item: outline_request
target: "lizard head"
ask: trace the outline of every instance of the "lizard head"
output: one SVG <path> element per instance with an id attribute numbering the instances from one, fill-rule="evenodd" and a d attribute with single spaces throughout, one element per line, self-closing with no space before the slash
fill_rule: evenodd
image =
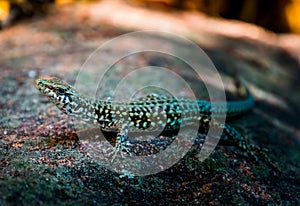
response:
<path id="1" fill-rule="evenodd" d="M 68 113 L 68 110 L 74 100 L 74 97 L 76 97 L 78 92 L 72 87 L 68 84 L 57 78 L 42 78 L 36 80 L 36 86 L 39 91 L 44 95 L 61 110 L 66 113 Z"/>

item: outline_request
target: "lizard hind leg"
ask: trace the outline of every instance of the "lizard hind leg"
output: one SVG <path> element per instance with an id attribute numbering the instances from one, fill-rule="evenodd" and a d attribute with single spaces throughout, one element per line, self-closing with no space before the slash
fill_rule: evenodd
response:
<path id="1" fill-rule="evenodd" d="M 278 172 L 280 172 L 280 170 L 278 166 L 271 160 L 267 153 L 267 150 L 259 147 L 260 146 L 249 143 L 246 137 L 241 135 L 242 134 L 232 127 L 231 126 L 222 124 L 224 125 L 219 125 L 223 130 L 223 134 L 220 140 L 224 140 L 229 142 L 234 145 L 239 149 L 246 152 L 250 158 L 253 158 L 255 162 L 263 161 L 266 165 L 268 165 L 274 170 Z"/>

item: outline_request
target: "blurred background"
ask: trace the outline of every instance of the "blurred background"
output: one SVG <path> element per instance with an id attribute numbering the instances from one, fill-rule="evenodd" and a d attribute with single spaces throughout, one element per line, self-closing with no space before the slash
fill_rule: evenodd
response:
<path id="1" fill-rule="evenodd" d="M 199 11 L 211 16 L 239 20 L 255 24 L 277 33 L 300 33 L 300 0 L 231 0 L 188 0 L 184 1 L 178 0 L 126 0 L 125 2 L 129 4 L 133 4 L 153 9 L 162 10 L 166 12 L 187 11 Z M 95 2 L 95 0 L 9 0 L 0 0 L 0 15 L 1 27 L 4 28 L 25 18 L 30 18 L 34 16 L 46 14 L 50 8 L 54 5 L 58 6 L 75 3 L 84 3 Z"/>
<path id="2" fill-rule="evenodd" d="M 290 205 L 299 205 L 300 143 L 300 92 L 300 0 L 100 0 L 96 1 L 86 0 L 0 0 L 0 98 L 0 205 L 117 205 L 221 205 L 225 202 L 229 205 Z M 97 77 L 96 72 L 106 72 L 106 63 L 119 52 L 129 53 L 134 46 L 144 46 L 148 41 L 158 48 L 170 47 L 165 43 L 135 38 L 104 49 L 92 62 L 90 57 L 97 49 L 123 34 L 141 30 L 151 30 L 167 32 L 189 39 L 198 45 L 209 57 L 220 73 L 230 100 L 236 98 L 233 80 L 237 75 L 245 79 L 256 100 L 256 104 L 253 110 L 247 114 L 228 123 L 245 135 L 250 142 L 267 150 L 270 158 L 288 176 L 282 176 L 264 160 L 255 161 L 238 148 L 219 145 L 212 157 L 203 162 L 199 162 L 195 155 L 200 149 L 196 148 L 171 168 L 161 173 L 145 177 L 132 177 L 108 171 L 104 166 L 104 161 L 91 159 L 90 152 L 79 140 L 77 132 L 88 131 L 86 124 L 62 114 L 59 110 L 37 91 L 34 81 L 40 77 L 53 75 L 73 85 L 79 74 L 87 80 L 88 86 L 83 85 L 85 89 L 95 88 L 100 85 L 92 82 L 90 76 Z M 180 75 L 190 84 L 197 95 L 202 99 L 203 88 L 200 79 L 190 72 L 185 61 L 157 52 L 140 52 L 116 62 L 104 80 L 112 85 L 130 73 L 131 69 L 149 66 L 168 68 Z M 155 84 L 160 80 L 150 75 L 142 75 L 125 85 L 126 89 L 133 90 L 141 80 Z M 177 42 L 180 47 L 173 47 L 174 51 L 188 51 L 189 58 L 198 59 L 198 53 L 190 49 L 185 50 L 181 43 Z M 102 97 L 108 97 L 112 94 L 100 90 Z M 179 87 L 177 94 L 190 95 Z M 211 80 L 209 84 L 216 86 Z M 88 70 L 81 72 L 83 67 Z"/>

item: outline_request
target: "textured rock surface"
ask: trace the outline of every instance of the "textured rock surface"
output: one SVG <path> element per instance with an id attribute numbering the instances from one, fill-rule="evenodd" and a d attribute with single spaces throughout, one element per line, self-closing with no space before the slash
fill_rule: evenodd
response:
<path id="1" fill-rule="evenodd" d="M 214 205 L 226 202 L 233 204 L 250 202 L 260 204 L 294 204 L 299 202 L 300 144 L 299 97 L 300 82 L 299 49 L 300 36 L 279 36 L 251 25 L 238 22 L 211 19 L 201 14 L 181 13 L 170 14 L 130 6 L 110 1 L 106 1 L 95 4 L 75 5 L 56 9 L 45 17 L 27 21 L 1 31 L 0 38 L 1 55 L 0 60 L 1 75 L 0 80 L 0 169 L 0 205 L 16 203 L 22 205 L 35 204 L 66 204 L 129 203 L 161 204 L 174 203 L 210 204 Z M 104 42 L 127 32 L 143 29 L 158 29 L 175 33 L 190 38 L 199 44 L 211 58 L 226 81 L 236 73 L 247 80 L 257 100 L 257 104 L 252 112 L 229 123 L 237 128 L 247 136 L 251 142 L 269 150 L 270 157 L 283 172 L 276 172 L 262 161 L 256 162 L 234 147 L 221 146 L 207 159 L 201 164 L 195 157 L 195 151 L 191 152 L 175 165 L 161 173 L 144 177 L 123 177 L 103 167 L 102 163 L 94 160 L 79 139 L 74 126 L 80 124 L 84 130 L 85 125 L 62 114 L 34 89 L 35 79 L 40 76 L 56 76 L 70 82 L 74 82 L 79 69 L 90 54 Z M 154 64 L 168 66 L 157 59 L 148 59 L 140 55 L 130 58 L 138 65 Z M 197 84 L 197 79 L 186 73 L 192 84 Z M 122 66 L 118 75 L 122 75 Z M 106 55 L 113 55 L 110 50 Z M 142 42 L 132 42 L 138 44 Z"/>

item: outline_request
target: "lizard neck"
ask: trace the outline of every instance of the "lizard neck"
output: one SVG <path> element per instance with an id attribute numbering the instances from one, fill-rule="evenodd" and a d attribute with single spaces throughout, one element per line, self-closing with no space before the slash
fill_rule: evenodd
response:
<path id="1" fill-rule="evenodd" d="M 89 98 L 84 97 L 76 95 L 75 97 L 75 95 L 73 96 L 68 97 L 68 104 L 66 104 L 66 107 L 62 109 L 63 111 L 64 112 L 71 116 L 74 116 L 79 118 L 87 122 L 93 121 L 95 118 L 95 114 L 94 116 L 95 110 L 95 101 Z"/>

